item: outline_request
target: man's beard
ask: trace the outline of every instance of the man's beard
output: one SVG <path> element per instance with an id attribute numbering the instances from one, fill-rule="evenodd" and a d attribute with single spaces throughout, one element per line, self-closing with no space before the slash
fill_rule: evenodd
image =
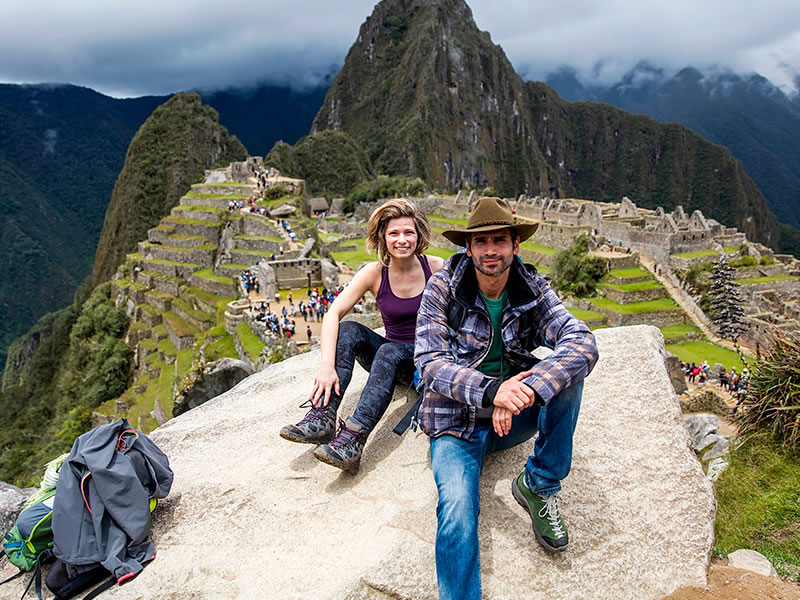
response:
<path id="1" fill-rule="evenodd" d="M 491 277 L 495 277 L 500 275 L 510 268 L 513 261 L 511 256 L 507 262 L 502 262 L 502 257 L 494 255 L 484 255 L 480 257 L 473 256 L 472 259 L 473 264 L 477 270 L 486 275 Z M 499 270 L 491 271 L 481 265 L 481 259 L 489 259 L 487 258 L 495 259 L 501 262 L 493 268 L 499 268 Z"/>

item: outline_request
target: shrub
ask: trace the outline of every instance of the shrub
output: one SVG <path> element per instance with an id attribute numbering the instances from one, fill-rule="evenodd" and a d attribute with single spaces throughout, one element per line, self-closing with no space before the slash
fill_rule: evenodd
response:
<path id="1" fill-rule="evenodd" d="M 352 213 L 360 203 L 368 203 L 386 199 L 404 196 L 418 196 L 424 193 L 426 189 L 424 182 L 419 178 L 409 178 L 401 176 L 392 177 L 381 175 L 374 179 L 363 181 L 357 185 L 346 198 L 342 204 L 342 212 Z"/>
<path id="2" fill-rule="evenodd" d="M 266 189 L 263 196 L 265 200 L 274 200 L 283 197 L 289 193 L 287 189 L 283 187 L 279 186 L 273 186 L 267 189 Z"/>
<path id="3" fill-rule="evenodd" d="M 730 261 L 730 265 L 735 268 L 748 267 L 757 265 L 759 261 L 753 256 L 748 255 L 737 258 Z"/>
<path id="4" fill-rule="evenodd" d="M 797 450 L 800 449 L 800 340 L 777 330 L 773 335 L 771 349 L 753 364 L 746 395 L 737 410 L 735 417 L 742 435 L 765 430 L 771 433 L 775 438 Z"/>
<path id="5" fill-rule="evenodd" d="M 581 297 L 594 295 L 598 283 L 605 274 L 605 265 L 604 260 L 588 255 L 589 237 L 586 233 L 575 235 L 569 249 L 557 252 L 552 274 L 552 281 L 554 286 L 563 293 L 576 295 Z"/>

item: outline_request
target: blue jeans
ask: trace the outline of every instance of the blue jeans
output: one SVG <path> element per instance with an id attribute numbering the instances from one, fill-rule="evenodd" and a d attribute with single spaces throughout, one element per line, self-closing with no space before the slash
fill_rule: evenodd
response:
<path id="1" fill-rule="evenodd" d="M 485 457 L 490 452 L 506 449 L 528 440 L 539 430 L 539 435 L 534 445 L 534 454 L 528 458 L 525 468 L 525 481 L 532 490 L 541 495 L 556 493 L 561 489 L 561 481 L 569 473 L 572 457 L 572 439 L 580 407 L 583 385 L 582 381 L 560 392 L 544 407 L 533 406 L 512 417 L 512 428 L 506 437 L 498 437 L 491 425 L 476 427 L 468 441 L 449 435 L 430 439 L 431 465 L 439 496 L 437 508 L 436 561 L 440 600 L 465 600 L 481 598 L 481 587 L 478 530 L 478 516 L 480 511 L 479 482 Z"/>
<path id="2" fill-rule="evenodd" d="M 352 377 L 353 368 L 356 361 L 370 374 L 354 412 L 351 418 L 363 428 L 370 432 L 374 428 L 387 409 L 392 398 L 396 381 L 410 385 L 413 376 L 414 368 L 413 359 L 414 345 L 410 343 L 401 343 L 389 341 L 362 324 L 352 321 L 342 321 L 339 326 L 335 363 L 335 367 L 340 385 L 340 395 L 332 392 L 329 403 L 338 410 L 339 406 Z"/>

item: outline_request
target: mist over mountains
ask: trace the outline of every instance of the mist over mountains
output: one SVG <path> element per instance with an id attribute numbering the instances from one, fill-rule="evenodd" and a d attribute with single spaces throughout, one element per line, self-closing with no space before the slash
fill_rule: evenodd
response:
<path id="1" fill-rule="evenodd" d="M 631 112 L 645 114 L 663 123 L 675 122 L 683 124 L 710 141 L 726 146 L 741 162 L 767 199 L 769 206 L 781 222 L 800 227 L 800 94 L 787 95 L 779 88 L 758 74 L 742 75 L 728 71 L 702 72 L 689 66 L 672 75 L 660 68 L 642 62 L 616 83 L 606 86 L 582 83 L 574 69 L 567 67 L 549 75 L 545 81 L 567 100 L 574 102 L 587 100 L 607 103 Z"/>

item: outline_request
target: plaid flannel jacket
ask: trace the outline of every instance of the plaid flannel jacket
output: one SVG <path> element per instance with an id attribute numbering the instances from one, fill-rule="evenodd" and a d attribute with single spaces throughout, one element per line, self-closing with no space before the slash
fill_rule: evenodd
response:
<path id="1" fill-rule="evenodd" d="M 433 437 L 448 434 L 468 439 L 475 427 L 476 409 L 489 407 L 501 380 L 476 369 L 489 352 L 493 333 L 488 313 L 478 293 L 478 287 L 472 262 L 463 251 L 448 259 L 443 270 L 430 278 L 423 295 L 416 325 L 415 362 L 425 383 L 424 396 L 417 417 L 423 431 Z M 546 281 L 536 274 L 536 269 L 515 257 L 506 288 L 507 296 L 502 323 L 503 360 L 508 360 L 514 373 L 532 369 L 533 373 L 523 381 L 546 403 L 561 391 L 586 377 L 595 365 L 598 353 L 593 335 L 585 324 L 568 312 Z M 453 331 L 446 322 L 450 302 L 460 302 L 466 312 L 458 331 Z M 551 348 L 553 352 L 540 362 L 530 352 L 540 346 Z"/>

